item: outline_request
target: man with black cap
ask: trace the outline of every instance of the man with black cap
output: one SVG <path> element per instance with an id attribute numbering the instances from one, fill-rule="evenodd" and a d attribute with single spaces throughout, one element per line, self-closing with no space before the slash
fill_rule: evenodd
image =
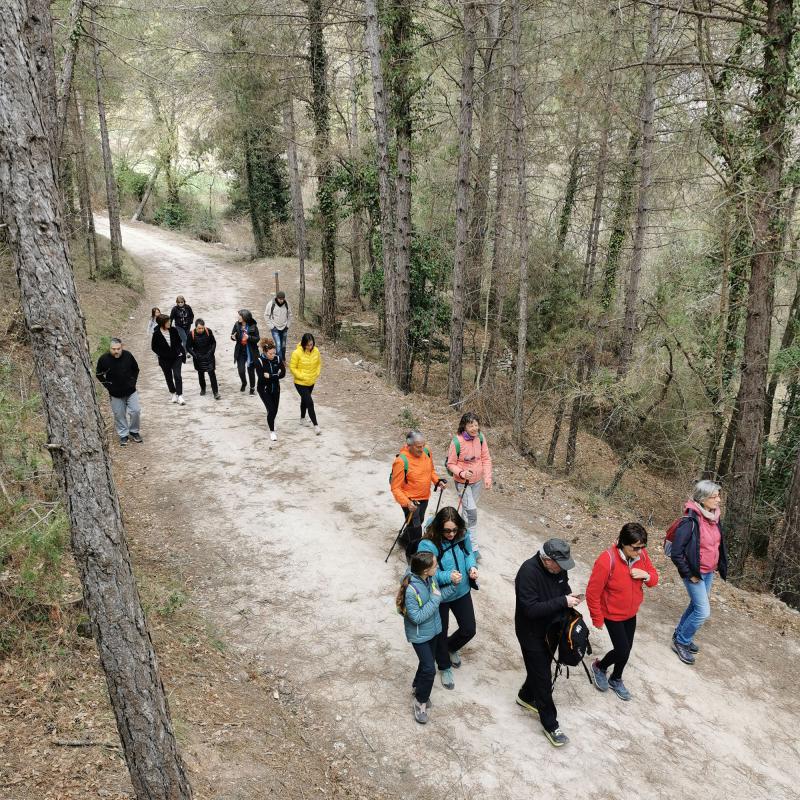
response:
<path id="1" fill-rule="evenodd" d="M 551 654 L 546 641 L 547 630 L 567 609 L 579 605 L 583 596 L 573 594 L 569 585 L 567 571 L 575 566 L 570 554 L 570 545 L 562 539 L 553 538 L 545 541 L 537 554 L 523 563 L 515 579 L 516 606 L 515 615 L 515 630 L 521 648 L 527 676 L 516 698 L 517 704 L 538 716 L 544 729 L 544 734 L 553 746 L 561 747 L 570 740 L 559 728 L 556 709 L 552 695 Z"/>

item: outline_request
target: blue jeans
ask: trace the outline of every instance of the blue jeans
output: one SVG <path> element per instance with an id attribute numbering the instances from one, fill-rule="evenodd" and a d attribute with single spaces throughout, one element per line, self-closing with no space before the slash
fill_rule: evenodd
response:
<path id="1" fill-rule="evenodd" d="M 696 633 L 711 614 L 710 603 L 710 593 L 714 576 L 714 572 L 701 574 L 701 581 L 694 583 L 688 579 L 682 579 L 689 595 L 690 601 L 679 622 L 675 632 L 677 643 L 687 647 L 693 640 Z"/>
<path id="2" fill-rule="evenodd" d="M 420 643 L 412 643 L 419 660 L 419 665 L 412 683 L 416 698 L 418 703 L 427 703 L 430 697 L 436 673 L 435 654 L 439 634 L 430 640 Z"/>
<path id="3" fill-rule="evenodd" d="M 277 354 L 281 361 L 285 361 L 286 348 L 288 336 L 288 328 L 281 330 L 272 327 L 271 332 L 273 340 L 276 344 Z"/>

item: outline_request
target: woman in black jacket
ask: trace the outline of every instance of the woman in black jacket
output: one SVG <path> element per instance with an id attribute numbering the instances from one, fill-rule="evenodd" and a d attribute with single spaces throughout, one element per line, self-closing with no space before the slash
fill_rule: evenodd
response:
<path id="1" fill-rule="evenodd" d="M 215 371 L 215 355 L 216 341 L 213 333 L 210 328 L 206 327 L 203 319 L 198 318 L 195 323 L 195 328 L 188 334 L 187 343 L 187 349 L 193 360 L 194 367 L 198 374 L 201 395 L 205 395 L 206 391 L 205 373 L 208 373 L 212 392 L 216 401 L 220 399 Z"/>
<path id="2" fill-rule="evenodd" d="M 158 326 L 152 335 L 151 348 L 157 357 L 171 395 L 171 402 L 181 405 L 185 405 L 182 393 L 182 379 L 181 374 L 182 364 L 185 363 L 186 353 L 180 336 L 174 327 L 170 327 L 170 317 L 161 314 L 156 319 Z"/>
<path id="3" fill-rule="evenodd" d="M 170 315 L 170 319 L 174 324 L 181 339 L 184 346 L 186 348 L 187 339 L 194 317 L 192 308 L 186 303 L 185 299 L 182 295 L 178 295 L 176 299 L 176 303 L 171 310 Z"/>
<path id="4" fill-rule="evenodd" d="M 258 374 L 258 392 L 267 411 L 267 420 L 270 431 L 270 437 L 272 441 L 277 441 L 274 424 L 278 409 L 280 397 L 280 379 L 284 378 L 286 373 L 285 362 L 278 356 L 275 342 L 269 337 L 260 342 L 261 353 L 255 363 L 255 368 Z"/>
<path id="5" fill-rule="evenodd" d="M 255 393 L 255 363 L 258 357 L 258 344 L 260 337 L 257 324 L 249 310 L 241 308 L 237 321 L 233 327 L 230 338 L 236 343 L 234 351 L 234 360 L 237 366 L 241 382 L 240 391 L 244 392 L 247 386 L 245 369 L 249 378 L 251 396 Z"/>

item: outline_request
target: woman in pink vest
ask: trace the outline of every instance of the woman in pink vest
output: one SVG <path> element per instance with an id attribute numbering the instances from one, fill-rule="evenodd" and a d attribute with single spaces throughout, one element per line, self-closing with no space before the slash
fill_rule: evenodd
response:
<path id="1" fill-rule="evenodd" d="M 483 488 L 492 489 L 492 461 L 484 435 L 480 432 L 480 420 L 475 413 L 466 413 L 461 418 L 456 436 L 454 436 L 449 449 L 446 466 L 454 478 L 456 488 L 462 499 L 463 512 L 471 538 L 473 550 L 476 560 L 481 559 L 476 532 L 477 520 L 477 500 Z"/>

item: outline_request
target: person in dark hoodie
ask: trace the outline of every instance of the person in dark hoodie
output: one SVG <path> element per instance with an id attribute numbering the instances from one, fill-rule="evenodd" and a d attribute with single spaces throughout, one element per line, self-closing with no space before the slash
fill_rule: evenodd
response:
<path id="1" fill-rule="evenodd" d="M 171 402 L 181 405 L 185 405 L 182 393 L 182 381 L 181 370 L 186 358 L 186 352 L 180 336 L 174 327 L 170 326 L 170 318 L 163 314 L 157 317 L 158 326 L 152 335 L 151 348 L 157 357 L 171 395 Z"/>
<path id="2" fill-rule="evenodd" d="M 187 343 L 187 338 L 194 319 L 194 315 L 191 307 L 186 303 L 185 299 L 182 295 L 178 295 L 176 299 L 176 303 L 171 310 L 170 315 L 170 320 L 175 326 L 185 348 Z"/>
<path id="3" fill-rule="evenodd" d="M 258 376 L 257 390 L 267 411 L 267 421 L 270 432 L 270 439 L 276 442 L 275 424 L 280 398 L 280 380 L 284 378 L 286 373 L 286 366 L 277 351 L 276 343 L 270 337 L 260 341 L 261 355 L 256 359 L 255 366 Z"/>
<path id="4" fill-rule="evenodd" d="M 244 392 L 247 387 L 246 374 L 249 379 L 251 396 L 255 393 L 255 362 L 258 357 L 258 344 L 260 336 L 257 324 L 249 310 L 240 309 L 237 321 L 233 326 L 230 338 L 235 342 L 234 360 L 236 364 L 241 382 L 240 392 Z"/>
<path id="5" fill-rule="evenodd" d="M 215 401 L 220 399 L 215 371 L 215 355 L 216 341 L 212 330 L 206 326 L 203 318 L 198 318 L 195 323 L 195 327 L 189 334 L 187 338 L 187 350 L 193 361 L 194 367 L 198 374 L 201 396 L 206 394 L 205 373 L 208 373 L 211 388 Z"/>
<path id="6" fill-rule="evenodd" d="M 516 604 L 515 615 L 515 629 L 528 675 L 516 698 L 516 703 L 539 717 L 545 736 L 554 747 L 561 747 L 570 741 L 559 727 L 556 708 L 552 697 L 551 652 L 546 641 L 548 629 L 560 620 L 567 609 L 578 605 L 584 597 L 572 593 L 566 572 L 574 567 L 568 543 L 559 538 L 546 540 L 537 554 L 523 563 L 518 572 L 515 581 Z"/>
<path id="7" fill-rule="evenodd" d="M 99 357 L 96 368 L 96 377 L 105 387 L 109 393 L 116 431 L 121 446 L 126 446 L 129 438 L 138 443 L 144 441 L 140 435 L 140 406 L 136 386 L 139 370 L 137 361 L 129 351 L 124 350 L 122 341 L 118 338 L 112 338 L 109 351 Z"/>

